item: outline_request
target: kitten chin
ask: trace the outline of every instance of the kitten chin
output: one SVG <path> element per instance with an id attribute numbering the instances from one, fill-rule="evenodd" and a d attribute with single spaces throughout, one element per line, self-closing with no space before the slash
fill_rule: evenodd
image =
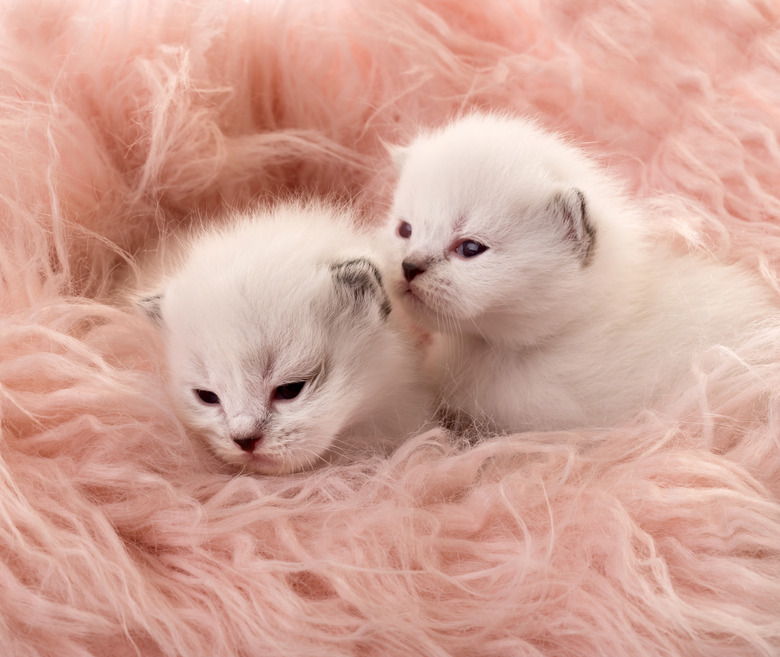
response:
<path id="1" fill-rule="evenodd" d="M 223 227 L 204 229 L 185 239 L 178 238 L 178 248 L 148 270 L 156 272 L 157 280 L 146 285 L 146 293 L 137 295 L 136 304 L 159 328 L 166 345 L 170 385 L 183 422 L 222 460 L 236 468 L 266 474 L 287 474 L 364 453 L 387 452 L 425 424 L 430 408 L 430 391 L 419 369 L 422 345 L 413 332 L 405 328 L 392 306 L 376 263 L 383 258 L 371 238 L 355 229 L 348 211 L 321 205 L 283 205 L 273 210 L 230 216 Z"/>
<path id="2" fill-rule="evenodd" d="M 640 210 L 620 193 L 617 184 L 577 148 L 527 120 L 504 116 L 475 114 L 416 138 L 411 145 L 393 150 L 399 176 L 385 238 L 396 250 L 386 272 L 392 295 L 418 324 L 437 332 L 429 365 L 438 377 L 440 404 L 459 425 L 486 426 L 493 430 L 559 429 L 614 423 L 658 402 L 688 376 L 698 355 L 714 345 L 737 346 L 754 324 L 776 312 L 776 303 L 756 280 L 738 268 L 675 254 L 648 239 Z"/>

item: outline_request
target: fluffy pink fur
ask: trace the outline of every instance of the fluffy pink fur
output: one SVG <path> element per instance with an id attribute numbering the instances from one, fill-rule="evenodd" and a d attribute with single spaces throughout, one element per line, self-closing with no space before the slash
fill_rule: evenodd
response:
<path id="1" fill-rule="evenodd" d="M 166 399 L 157 335 L 138 317 L 107 302 L 115 270 L 126 257 L 196 212 L 208 220 L 224 203 L 235 207 L 296 193 L 355 199 L 367 221 L 380 220 L 393 178 L 382 142 L 404 141 L 421 125 L 436 125 L 470 106 L 526 111 L 590 144 L 646 204 L 660 239 L 749 265 L 777 288 L 780 257 L 780 8 L 768 0 L 742 2 L 463 0 L 265 0 L 3 0 L 0 63 L 0 428 L 0 645 L 8 656 L 382 655 L 775 657 L 780 648 L 780 363 L 774 361 L 780 330 L 770 327 L 738 353 L 714 352 L 701 368 L 700 382 L 663 415 L 649 414 L 630 425 L 586 434 L 509 436 L 462 449 L 437 432 L 412 440 L 391 458 L 282 478 L 231 477 L 185 436 Z"/>

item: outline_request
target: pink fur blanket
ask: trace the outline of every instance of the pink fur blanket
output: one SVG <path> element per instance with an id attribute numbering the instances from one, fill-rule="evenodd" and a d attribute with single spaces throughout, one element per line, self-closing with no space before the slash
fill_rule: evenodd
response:
<path id="1" fill-rule="evenodd" d="M 660 240 L 746 264 L 780 290 L 780 7 L 774 1 L 511 0 L 1 0 L 0 100 L 0 653 L 11 656 L 424 656 L 535 657 L 630 656 L 776 657 L 780 652 L 780 363 L 767 358 L 780 336 L 771 326 L 741 352 L 717 353 L 699 371 L 699 383 L 663 414 L 646 414 L 628 426 L 564 435 L 516 435 L 461 448 L 437 432 L 413 439 L 393 456 L 279 479 L 228 475 L 188 439 L 166 400 L 159 342 L 144 321 L 110 300 L 118 267 L 165 229 L 234 206 L 300 193 L 353 199 L 367 222 L 381 220 L 393 179 L 383 143 L 404 141 L 422 125 L 436 125 L 469 107 L 512 109 L 586 142 L 644 203 Z"/>

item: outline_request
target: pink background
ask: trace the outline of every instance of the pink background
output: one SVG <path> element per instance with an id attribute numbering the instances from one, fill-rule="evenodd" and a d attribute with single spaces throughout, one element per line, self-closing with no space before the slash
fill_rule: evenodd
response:
<path id="1" fill-rule="evenodd" d="M 237 207 L 295 192 L 355 199 L 365 221 L 381 221 L 393 176 L 382 142 L 405 142 L 420 126 L 437 125 L 469 107 L 508 109 L 530 114 L 586 143 L 644 204 L 659 240 L 747 264 L 777 288 L 780 243 L 780 5 L 762 0 L 552 0 L 333 0 L 329 2 L 213 0 L 1 0 L 0 76 L 0 645 L 8 656 L 56 655 L 513 656 L 774 656 L 780 653 L 780 363 L 774 357 L 780 331 L 771 327 L 737 354 L 714 354 L 697 388 L 682 395 L 667 415 L 646 415 L 630 426 L 565 436 L 533 435 L 495 439 L 461 451 L 437 433 L 412 440 L 393 457 L 284 478 L 230 477 L 188 440 L 166 400 L 159 340 L 150 326 L 111 300 L 126 255 L 152 244 L 160 233 L 190 221 L 195 210 L 208 222 L 223 202 Z"/>

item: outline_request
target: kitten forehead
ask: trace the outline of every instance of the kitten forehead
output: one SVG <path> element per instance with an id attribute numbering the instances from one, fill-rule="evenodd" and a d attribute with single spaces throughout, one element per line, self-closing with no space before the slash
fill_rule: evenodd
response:
<path id="1" fill-rule="evenodd" d="M 590 212 L 589 217 L 597 228 L 602 219 L 600 208 L 623 206 L 612 182 L 584 152 L 558 135 L 547 133 L 531 120 L 492 114 L 473 114 L 441 128 L 420 135 L 407 147 L 394 198 L 393 215 L 410 223 L 414 229 L 407 248 L 410 254 L 436 254 L 443 249 L 447 251 L 455 240 L 474 238 L 487 244 L 518 243 L 527 232 L 545 231 L 549 218 L 545 210 L 559 193 L 573 189 L 585 190 Z M 618 241 L 623 233 L 634 235 L 638 230 L 630 218 L 620 217 L 625 226 L 609 226 Z M 607 214 L 605 220 L 613 224 L 612 214 Z"/>
<path id="2" fill-rule="evenodd" d="M 479 171 L 475 171 L 475 164 L 494 165 L 489 169 L 495 173 L 495 167 L 505 162 L 512 165 L 506 168 L 514 171 L 519 166 L 525 175 L 529 175 L 534 171 L 544 171 L 558 179 L 569 182 L 571 177 L 577 175 L 582 167 L 588 165 L 588 161 L 579 149 L 556 135 L 545 131 L 532 120 L 508 117 L 492 114 L 474 114 L 436 130 L 423 134 L 417 138 L 407 150 L 407 165 L 412 157 L 431 155 L 438 158 L 444 152 L 450 153 L 453 157 L 448 164 L 479 177 Z"/>
<path id="3" fill-rule="evenodd" d="M 349 214 L 342 215 L 323 208 L 280 208 L 273 214 L 259 212 L 250 216 L 240 215 L 225 227 L 193 241 L 188 259 L 178 275 L 182 278 L 200 279 L 201 292 L 210 291 L 217 295 L 235 287 L 241 294 L 253 302 L 246 307 L 254 306 L 259 316 L 264 316 L 264 301 L 288 300 L 285 306 L 293 307 L 312 297 L 312 286 L 322 285 L 329 280 L 328 266 L 338 260 L 371 255 L 373 247 L 366 237 L 351 227 Z M 198 293 L 198 286 L 190 286 L 194 296 L 214 296 Z M 209 279 L 203 278 L 206 271 Z"/>
<path id="4" fill-rule="evenodd" d="M 408 155 L 399 183 L 399 193 L 402 199 L 406 195 L 420 200 L 435 198 L 437 203 L 446 198 L 451 223 L 462 217 L 469 219 L 475 208 L 485 208 L 488 212 L 506 204 L 508 198 L 521 198 L 530 204 L 543 202 L 551 184 L 568 181 L 576 176 L 565 163 L 569 156 L 557 158 L 555 151 L 560 151 L 560 144 L 547 139 L 547 135 L 536 132 L 532 124 L 512 124 L 509 133 L 500 121 L 480 120 L 485 117 L 472 118 L 417 139 L 408 150 Z"/>
<path id="5" fill-rule="evenodd" d="M 168 286 L 162 300 L 162 312 L 170 333 L 180 340 L 203 351 L 205 360 L 213 360 L 221 350 L 226 351 L 226 367 L 250 368 L 257 372 L 283 372 L 293 356 L 306 362 L 305 354 L 324 350 L 328 343 L 328 327 L 321 319 L 329 314 L 327 303 L 332 297 L 333 282 L 330 266 L 336 260 L 373 256 L 371 242 L 349 224 L 350 217 L 316 206 L 312 208 L 279 208 L 272 214 L 257 213 L 250 217 L 237 217 L 234 223 L 193 239 L 187 258 Z"/>

